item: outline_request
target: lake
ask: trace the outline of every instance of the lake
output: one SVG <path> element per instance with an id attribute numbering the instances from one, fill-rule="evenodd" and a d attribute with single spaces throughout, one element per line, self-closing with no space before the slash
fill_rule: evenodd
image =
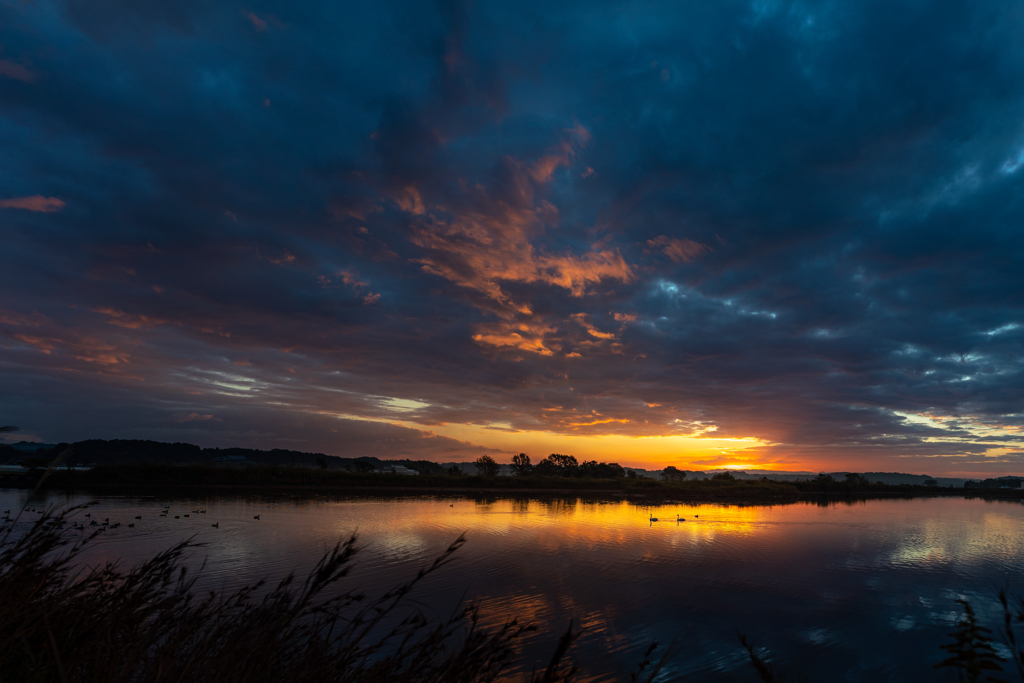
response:
<path id="1" fill-rule="evenodd" d="M 678 652 L 662 680 L 711 681 L 758 681 L 737 639 L 737 629 L 792 680 L 798 674 L 816 681 L 946 681 L 946 672 L 932 670 L 963 611 L 954 600 L 968 598 L 986 625 L 997 628 L 1001 614 L 995 598 L 1000 586 L 1024 591 L 1024 506 L 1017 502 L 938 498 L 766 506 L 708 505 L 639 505 L 625 501 L 601 502 L 578 499 L 413 497 L 407 498 L 208 497 L 174 498 L 105 497 L 44 493 L 27 500 L 27 491 L 0 489 L 0 509 L 38 508 L 95 501 L 91 518 L 125 523 L 100 535 L 85 555 L 89 563 L 117 559 L 131 565 L 190 536 L 207 545 L 190 555 L 190 564 L 205 564 L 200 585 L 205 588 L 232 588 L 259 578 L 279 579 L 291 570 L 303 575 L 330 545 L 356 531 L 364 547 L 350 581 L 373 595 L 408 579 L 464 532 L 468 541 L 453 563 L 427 581 L 416 594 L 426 612 L 448 617 L 464 597 L 480 603 L 487 623 L 500 623 L 512 613 L 542 627 L 526 648 L 527 657 L 545 657 L 571 619 L 584 630 L 574 652 L 587 674 L 584 681 L 626 680 L 649 642 L 674 643 Z M 157 515 L 167 505 L 172 511 L 165 519 Z"/>

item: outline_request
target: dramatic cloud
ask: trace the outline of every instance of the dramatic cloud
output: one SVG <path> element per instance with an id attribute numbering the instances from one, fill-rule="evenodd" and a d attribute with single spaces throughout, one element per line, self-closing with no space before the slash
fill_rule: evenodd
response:
<path id="1" fill-rule="evenodd" d="M 1024 56 L 1018 47 L 1024 16 L 1005 2 L 827 2 L 611 3 L 375 3 L 339 10 L 331 2 L 263 3 L 256 9 L 192 0 L 161 9 L 120 0 L 0 4 L 0 210 L 0 373 L 0 419 L 46 441 L 129 436 L 241 445 L 457 459 L 534 449 L 657 467 L 660 463 L 985 474 L 1020 471 L 1024 442 Z"/>
<path id="2" fill-rule="evenodd" d="M 23 197 L 0 200 L 0 209 L 6 209 L 10 208 L 47 213 L 52 213 L 64 208 L 65 204 L 62 200 L 52 197 L 44 197 L 40 195 Z"/>
<path id="3" fill-rule="evenodd" d="M 22 65 L 8 60 L 0 59 L 0 75 L 5 77 L 22 81 L 26 83 L 31 83 L 35 81 L 36 77 L 31 71 Z"/>

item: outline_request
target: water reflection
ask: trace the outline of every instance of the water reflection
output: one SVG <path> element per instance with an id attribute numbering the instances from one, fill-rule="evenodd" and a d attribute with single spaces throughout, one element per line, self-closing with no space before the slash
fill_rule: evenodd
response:
<path id="1" fill-rule="evenodd" d="M 202 497 L 173 500 L 150 498 L 103 498 L 92 511 L 93 518 L 128 521 L 141 514 L 135 528 L 108 529 L 86 553 L 88 563 L 116 559 L 133 564 L 187 537 L 206 544 L 190 561 L 207 562 L 202 587 L 221 588 L 310 568 L 326 548 L 357 530 L 365 549 L 352 579 L 371 593 L 392 587 L 438 555 L 456 537 L 464 532 L 469 542 L 453 564 L 427 581 L 418 597 L 426 609 L 446 617 L 463 596 L 478 600 L 488 623 L 502 622 L 510 613 L 548 627 L 547 641 L 527 645 L 528 653 L 547 654 L 556 634 L 572 619 L 585 628 L 577 654 L 596 680 L 621 680 L 632 669 L 649 641 L 676 642 L 679 650 L 668 679 L 754 681 L 734 632 L 740 628 L 772 659 L 815 680 L 887 681 L 931 679 L 941 643 L 960 614 L 954 600 L 967 596 L 990 623 L 995 621 L 994 591 L 1008 580 L 1020 580 L 1024 566 L 1024 508 L 1016 503 L 955 499 L 921 499 L 771 506 L 680 505 L 650 506 L 623 501 L 484 496 L 473 498 L 258 498 Z M 28 502 L 34 508 L 87 501 L 86 496 L 49 494 Z M 24 503 L 24 491 L 0 490 L 0 507 L 18 508 Z M 157 516 L 167 505 L 173 511 L 167 518 Z M 179 516 L 198 508 L 207 513 Z"/>

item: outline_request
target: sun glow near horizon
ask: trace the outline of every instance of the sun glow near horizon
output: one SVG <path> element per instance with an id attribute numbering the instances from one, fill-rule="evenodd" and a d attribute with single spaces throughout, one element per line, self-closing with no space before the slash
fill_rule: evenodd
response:
<path id="1" fill-rule="evenodd" d="M 661 469 L 670 465 L 692 469 L 740 469 L 744 468 L 775 469 L 772 463 L 754 463 L 749 456 L 740 456 L 746 449 L 766 447 L 769 443 L 755 437 L 737 438 L 694 437 L 677 435 L 631 436 L 614 434 L 595 436 L 562 434 L 544 431 L 516 431 L 485 426 L 449 424 L 430 428 L 433 433 L 512 453 L 526 452 L 536 462 L 552 453 L 563 453 L 573 455 L 579 460 L 595 460 L 618 463 L 624 466 L 648 469 Z"/>

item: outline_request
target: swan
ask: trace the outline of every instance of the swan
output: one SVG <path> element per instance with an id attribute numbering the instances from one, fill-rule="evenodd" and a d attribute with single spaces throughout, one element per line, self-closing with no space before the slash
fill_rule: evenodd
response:
<path id="1" fill-rule="evenodd" d="M 659 521 L 658 518 L 653 517 L 653 516 L 651 513 L 649 520 L 650 522 Z"/>

